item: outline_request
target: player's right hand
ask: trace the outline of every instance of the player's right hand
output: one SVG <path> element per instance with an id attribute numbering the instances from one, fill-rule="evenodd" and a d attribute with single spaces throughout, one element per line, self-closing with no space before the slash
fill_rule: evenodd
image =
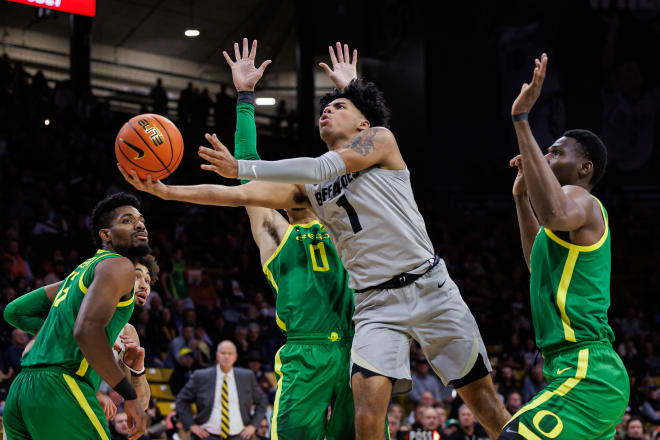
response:
<path id="1" fill-rule="evenodd" d="M 201 439 L 203 439 L 210 436 L 210 435 L 205 429 L 198 425 L 194 424 L 195 425 L 192 425 L 190 429 L 192 433 Z"/>
<path id="2" fill-rule="evenodd" d="M 254 91 L 255 85 L 261 78 L 266 68 L 271 62 L 271 60 L 267 60 L 262 63 L 259 68 L 256 68 L 254 60 L 255 60 L 257 47 L 257 40 L 253 41 L 251 50 L 248 54 L 248 38 L 243 38 L 243 52 L 241 56 L 238 43 L 234 43 L 235 61 L 231 59 L 227 52 L 223 50 L 223 54 L 232 71 L 232 78 L 237 91 Z"/>
<path id="3" fill-rule="evenodd" d="M 125 180 L 138 190 L 149 193 L 160 198 L 164 198 L 167 191 L 167 185 L 163 184 L 160 180 L 152 181 L 151 175 L 147 175 L 147 180 L 144 181 L 139 178 L 135 170 L 131 169 L 130 171 L 125 170 L 119 163 L 117 165 Z"/>
<path id="4" fill-rule="evenodd" d="M 124 400 L 124 406 L 128 419 L 129 434 L 128 439 L 131 440 L 136 440 L 146 432 L 147 424 L 147 415 L 138 399 Z"/>
<path id="5" fill-rule="evenodd" d="M 522 198 L 527 197 L 527 191 L 526 184 L 524 180 L 522 160 L 521 156 L 517 154 L 517 156 L 510 160 L 510 167 L 517 167 L 518 173 L 514 182 L 512 193 L 514 197 L 520 197 Z"/>

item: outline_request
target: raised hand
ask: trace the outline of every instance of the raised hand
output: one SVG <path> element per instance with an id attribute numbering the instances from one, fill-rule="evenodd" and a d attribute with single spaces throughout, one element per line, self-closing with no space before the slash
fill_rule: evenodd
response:
<path id="1" fill-rule="evenodd" d="M 543 83 L 545 78 L 548 59 L 547 55 L 545 53 L 541 55 L 541 60 L 535 58 L 535 66 L 531 83 L 523 83 L 520 94 L 513 103 L 511 114 L 515 115 L 529 112 L 537 100 L 540 95 Z"/>
<path id="2" fill-rule="evenodd" d="M 351 62 L 348 44 L 344 44 L 342 53 L 342 46 L 340 42 L 336 42 L 337 54 L 335 57 L 335 52 L 332 46 L 329 46 L 329 53 L 332 64 L 332 69 L 325 63 L 318 63 L 325 71 L 338 89 L 342 91 L 352 80 L 357 78 L 357 50 L 353 49 L 353 60 Z"/>
<path id="3" fill-rule="evenodd" d="M 234 49 L 236 60 L 232 60 L 226 51 L 222 52 L 231 69 L 233 81 L 237 91 L 254 91 L 255 86 L 262 76 L 266 68 L 271 62 L 271 60 L 267 60 L 262 63 L 259 68 L 256 68 L 255 61 L 257 46 L 257 40 L 253 41 L 251 50 L 248 55 L 248 38 L 243 38 L 243 52 L 241 56 L 238 43 L 234 43 Z"/>
<path id="4" fill-rule="evenodd" d="M 167 185 L 163 184 L 160 180 L 153 182 L 150 174 L 146 176 L 148 180 L 144 181 L 139 178 L 135 170 L 131 169 L 130 172 L 126 171 L 120 164 L 117 164 L 119 170 L 127 182 L 137 189 L 149 193 L 163 199 L 167 191 Z"/>
<path id="5" fill-rule="evenodd" d="M 214 148 L 199 147 L 198 155 L 209 162 L 209 164 L 202 164 L 201 168 L 208 171 L 212 171 L 224 177 L 231 178 L 236 178 L 238 174 L 238 162 L 223 144 L 219 140 L 215 134 L 211 135 L 207 133 L 205 137 L 212 146 Z"/>
<path id="6" fill-rule="evenodd" d="M 517 175 L 515 179 L 512 191 L 513 196 L 522 198 L 527 197 L 527 191 L 526 184 L 524 180 L 522 160 L 521 156 L 517 154 L 517 156 L 510 160 L 510 167 L 517 167 L 518 171 Z"/>

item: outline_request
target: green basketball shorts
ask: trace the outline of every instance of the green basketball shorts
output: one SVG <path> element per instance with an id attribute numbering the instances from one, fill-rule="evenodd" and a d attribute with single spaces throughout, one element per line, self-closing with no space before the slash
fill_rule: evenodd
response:
<path id="1" fill-rule="evenodd" d="M 630 386 L 626 370 L 620 358 L 608 343 L 582 343 L 569 350 L 559 352 L 545 358 L 544 373 L 548 386 L 520 409 L 505 426 L 500 439 L 520 439 L 535 440 L 558 439 L 606 439 L 611 440 L 614 436 L 616 426 L 622 418 L 628 403 Z"/>
<path id="2" fill-rule="evenodd" d="M 88 383 L 78 380 L 71 374 L 60 368 L 23 368 L 10 387 L 4 410 L 3 421 L 8 440 L 68 440 L 72 439 L 89 440 L 110 440 L 110 435 L 105 416 L 96 397 L 96 392 Z"/>

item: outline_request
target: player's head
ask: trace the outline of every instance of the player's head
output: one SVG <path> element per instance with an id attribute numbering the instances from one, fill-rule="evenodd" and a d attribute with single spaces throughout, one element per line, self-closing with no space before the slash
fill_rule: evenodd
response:
<path id="1" fill-rule="evenodd" d="M 298 224 L 303 222 L 310 222 L 317 219 L 317 217 L 311 208 L 286 208 L 285 211 L 291 224 Z"/>
<path id="2" fill-rule="evenodd" d="M 321 111 L 319 123 L 320 135 L 326 144 L 330 144 L 336 139 L 350 139 L 361 131 L 371 127 L 388 127 L 390 114 L 382 93 L 373 83 L 355 79 L 342 91 L 335 89 L 322 97 L 320 103 Z"/>
<path id="3" fill-rule="evenodd" d="M 553 172 L 561 185 L 575 185 L 582 186 L 589 190 L 593 188 L 603 177 L 607 164 L 607 150 L 601 139 L 591 131 L 582 129 L 574 129 L 565 132 L 548 150 L 546 158 Z"/>
<path id="4" fill-rule="evenodd" d="M 92 211 L 92 225 L 93 237 L 97 247 L 111 250 L 134 260 L 148 254 L 150 250 L 148 243 L 148 234 L 144 222 L 144 218 L 140 212 L 140 202 L 135 196 L 125 193 L 117 193 L 99 202 Z"/>
<path id="5" fill-rule="evenodd" d="M 138 259 L 136 263 L 135 299 L 137 305 L 141 306 L 145 305 L 148 297 L 151 292 L 151 288 L 158 279 L 159 267 L 154 256 L 149 254 Z"/>

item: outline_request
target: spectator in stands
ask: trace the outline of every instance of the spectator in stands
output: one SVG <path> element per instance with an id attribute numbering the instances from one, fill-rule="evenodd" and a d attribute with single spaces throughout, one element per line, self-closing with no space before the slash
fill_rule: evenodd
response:
<path id="1" fill-rule="evenodd" d="M 646 396 L 644 401 L 642 407 L 641 413 L 646 420 L 654 424 L 660 424 L 660 389 L 654 384 L 648 386 L 646 392 Z"/>
<path id="2" fill-rule="evenodd" d="M 184 125 L 189 125 L 192 121 L 192 108 L 194 104 L 195 99 L 195 95 L 193 89 L 193 83 L 188 81 L 187 87 L 180 94 L 177 110 L 178 114 L 178 118 L 179 124 Z"/>
<path id="3" fill-rule="evenodd" d="M 270 438 L 269 432 L 270 434 L 270 427 L 267 418 L 263 418 L 256 432 L 256 436 L 257 440 L 261 440 L 268 439 Z"/>
<path id="4" fill-rule="evenodd" d="M 505 406 L 508 412 L 513 415 L 521 408 L 522 404 L 522 398 L 520 393 L 516 391 L 512 391 L 507 397 Z"/>
<path id="5" fill-rule="evenodd" d="M 237 326 L 234 332 L 233 342 L 235 343 L 237 348 L 238 358 L 242 361 L 248 351 L 249 347 L 249 343 L 247 339 L 248 329 L 244 326 Z"/>
<path id="6" fill-rule="evenodd" d="M 221 409 L 222 395 L 215 391 L 222 388 L 226 382 L 229 409 L 228 418 L 229 425 L 228 436 L 235 436 L 240 435 L 244 438 L 251 438 L 264 417 L 267 409 L 267 400 L 256 381 L 254 374 L 250 371 L 234 366 L 237 359 L 236 346 L 230 341 L 224 341 L 219 344 L 216 356 L 218 364 L 212 367 L 195 371 L 189 381 L 176 397 L 176 409 L 185 430 L 190 430 L 196 439 L 203 439 L 211 435 L 220 436 L 223 417 Z M 197 415 L 193 418 L 191 407 L 193 401 L 197 406 Z M 253 404 L 255 408 L 252 416 L 250 415 Z"/>
<path id="7" fill-rule="evenodd" d="M 168 299 L 185 300 L 184 309 L 194 308 L 194 303 L 189 299 L 186 281 L 186 274 L 187 266 L 183 256 L 183 249 L 178 246 L 175 250 L 169 262 L 161 272 L 161 285 Z"/>
<path id="8" fill-rule="evenodd" d="M 471 410 L 464 403 L 459 409 L 458 413 L 460 427 L 448 438 L 451 440 L 462 440 L 466 439 L 475 440 L 488 440 L 489 438 L 484 429 L 476 423 L 475 418 Z"/>
<path id="9" fill-rule="evenodd" d="M 248 325 L 247 341 L 248 341 L 247 351 L 253 354 L 253 357 L 257 356 L 262 363 L 267 359 L 268 355 L 268 350 L 264 340 L 261 336 L 261 329 L 258 323 L 253 322 Z"/>
<path id="10" fill-rule="evenodd" d="M 540 361 L 539 363 L 535 364 L 531 370 L 525 377 L 523 381 L 523 387 L 522 392 L 523 404 L 529 401 L 544 388 L 546 387 L 546 382 L 543 375 L 543 365 Z"/>
<path id="11" fill-rule="evenodd" d="M 438 428 L 440 426 L 435 408 L 431 407 L 426 407 L 422 413 L 420 426 L 413 426 L 409 433 L 408 439 L 431 439 L 435 438 L 439 435 Z"/>
<path id="12" fill-rule="evenodd" d="M 424 412 L 429 406 L 419 403 L 411 413 L 405 421 L 411 426 L 411 430 L 416 430 L 422 428 L 422 423 Z"/>
<path id="13" fill-rule="evenodd" d="M 616 427 L 615 440 L 621 440 L 625 439 L 626 433 L 626 429 L 629 419 L 630 421 L 631 416 L 629 412 L 626 412 L 623 416 L 621 421 Z"/>
<path id="14" fill-rule="evenodd" d="M 645 432 L 643 423 L 640 417 L 634 416 L 629 419 L 626 428 L 626 436 L 623 438 L 626 440 L 630 440 L 645 439 Z"/>
<path id="15" fill-rule="evenodd" d="M 170 377 L 169 382 L 172 394 L 176 396 L 189 380 L 193 371 L 199 368 L 195 363 L 192 350 L 188 347 L 184 347 L 179 351 L 178 360 Z"/>
<path id="16" fill-rule="evenodd" d="M 171 310 L 168 308 L 162 308 L 160 315 L 160 319 L 157 321 L 159 325 L 159 333 L 157 337 L 158 342 L 161 352 L 167 352 L 172 341 L 177 337 L 178 333 L 177 328 L 172 316 Z"/>
<path id="17" fill-rule="evenodd" d="M 399 438 L 399 430 L 401 425 L 401 421 L 394 415 L 389 413 L 388 418 L 388 426 L 391 440 L 398 440 Z"/>
<path id="18" fill-rule="evenodd" d="M 11 285 L 12 279 L 12 275 L 13 259 L 3 255 L 0 267 L 0 290 L 3 290 Z"/>
<path id="19" fill-rule="evenodd" d="M 4 258 L 12 260 L 12 264 L 10 272 L 10 276 L 12 281 L 19 277 L 23 277 L 29 281 L 33 278 L 28 264 L 22 257 L 19 250 L 19 244 L 18 240 L 11 240 L 8 244 L 4 254 Z"/>
<path id="20" fill-rule="evenodd" d="M 162 84 L 162 78 L 157 78 L 157 82 L 155 86 L 151 89 L 150 94 L 152 101 L 153 114 L 154 113 L 168 117 L 168 109 L 167 107 L 168 99 L 167 93 Z"/>
<path id="21" fill-rule="evenodd" d="M 6 361 L 9 367 L 17 374 L 21 371 L 21 360 L 23 352 L 29 340 L 28 334 L 21 330 L 15 328 L 12 332 L 12 342 L 6 353 Z"/>
<path id="22" fill-rule="evenodd" d="M 648 374 L 652 376 L 660 376 L 660 358 L 654 354 L 654 344 L 648 340 L 644 345 L 644 355 L 642 359 L 643 366 L 643 370 Z"/>
<path id="23" fill-rule="evenodd" d="M 118 411 L 115 416 L 112 422 L 112 440 L 126 440 L 129 434 L 128 417 L 124 411 Z"/>
<path id="24" fill-rule="evenodd" d="M 440 430 L 442 426 L 443 428 L 447 418 L 446 410 L 443 404 L 438 404 L 434 406 L 437 415 L 438 421 L 439 430 Z"/>
<path id="25" fill-rule="evenodd" d="M 445 426 L 443 431 L 446 438 L 452 438 L 451 435 L 458 431 L 460 427 L 460 423 L 457 419 L 453 418 L 449 418 L 445 423 Z"/>
<path id="26" fill-rule="evenodd" d="M 193 325 L 187 325 L 183 327 L 183 332 L 181 336 L 178 336 L 171 341 L 168 348 L 168 360 L 165 362 L 173 367 L 178 363 L 179 354 L 182 348 L 187 347 L 193 352 L 193 358 L 198 361 L 199 355 L 197 352 L 197 343 L 194 337 L 194 333 L 195 329 Z"/>
<path id="27" fill-rule="evenodd" d="M 413 386 L 412 384 L 412 389 L 408 396 L 410 400 L 416 403 L 420 401 L 423 392 L 429 392 L 435 401 L 443 401 L 442 388 L 445 388 L 435 374 L 430 371 L 430 367 L 425 358 L 418 358 L 415 362 L 415 370 L 412 376 Z"/>
<path id="28" fill-rule="evenodd" d="M 503 365 L 500 370 L 500 374 L 498 378 L 498 393 L 502 395 L 502 396 L 506 396 L 518 389 L 515 383 L 515 379 L 513 373 L 513 369 L 508 365 Z"/>

